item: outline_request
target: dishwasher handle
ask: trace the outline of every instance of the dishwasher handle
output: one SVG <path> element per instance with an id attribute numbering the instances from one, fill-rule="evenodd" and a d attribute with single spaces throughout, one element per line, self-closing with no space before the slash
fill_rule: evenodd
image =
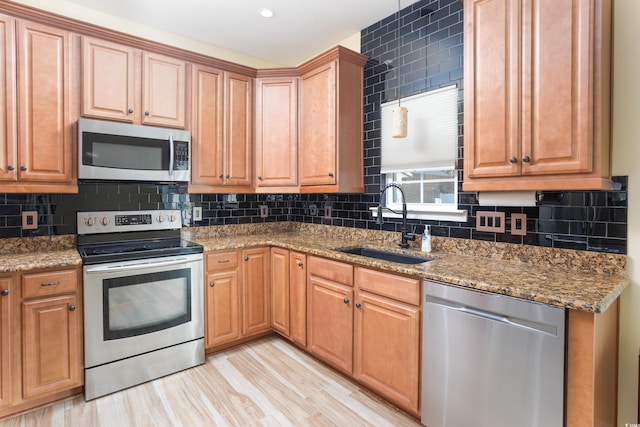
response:
<path id="1" fill-rule="evenodd" d="M 511 318 L 500 314 L 497 314 L 456 303 L 455 302 L 431 296 L 426 296 L 426 303 L 432 304 L 453 310 L 459 312 L 508 325 L 509 326 L 521 328 L 527 330 L 556 337 L 558 334 L 557 327 L 552 325 L 520 319 Z"/>

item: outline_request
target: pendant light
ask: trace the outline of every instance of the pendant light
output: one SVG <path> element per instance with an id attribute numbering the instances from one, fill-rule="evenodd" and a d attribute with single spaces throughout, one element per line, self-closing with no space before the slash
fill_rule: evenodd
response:
<path id="1" fill-rule="evenodd" d="M 398 89 L 398 106 L 392 110 L 392 138 L 407 138 L 407 128 L 408 112 L 407 108 L 401 106 L 401 102 L 400 87 Z M 398 15 L 397 34 L 398 45 L 397 54 L 397 63 L 396 65 L 397 73 L 399 73 L 400 59 L 400 0 L 398 0 L 398 10 L 397 17 Z M 397 80 L 400 81 L 399 75 L 397 75 Z"/>

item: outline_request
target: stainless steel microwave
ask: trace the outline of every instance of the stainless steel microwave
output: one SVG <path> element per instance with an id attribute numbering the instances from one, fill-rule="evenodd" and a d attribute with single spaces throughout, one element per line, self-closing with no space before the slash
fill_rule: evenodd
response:
<path id="1" fill-rule="evenodd" d="M 78 123 L 79 140 L 79 179 L 114 180 L 167 182 L 185 182 L 190 180 L 191 148 L 191 139 L 189 131 L 104 121 L 81 118 Z"/>

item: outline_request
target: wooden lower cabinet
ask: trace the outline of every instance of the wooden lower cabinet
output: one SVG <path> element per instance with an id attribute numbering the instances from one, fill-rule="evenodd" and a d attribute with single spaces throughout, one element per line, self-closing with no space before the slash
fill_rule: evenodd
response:
<path id="1" fill-rule="evenodd" d="M 271 250 L 271 328 L 280 334 L 286 337 L 290 337 L 291 328 L 290 315 L 290 264 L 289 259 L 290 255 L 289 250 L 281 248 L 273 247 Z"/>
<path id="2" fill-rule="evenodd" d="M 289 259 L 290 265 L 289 270 L 290 276 L 289 280 L 290 292 L 289 303 L 290 301 L 290 339 L 301 346 L 306 347 L 307 343 L 307 256 L 303 253 L 291 251 Z"/>
<path id="3" fill-rule="evenodd" d="M 82 321 L 80 275 L 78 267 L 57 270 L 30 271 L 0 278 L 0 314 L 2 321 L 0 343 L 0 417 L 8 415 L 79 393 L 83 384 Z"/>
<path id="4" fill-rule="evenodd" d="M 247 336 L 269 331 L 271 326 L 270 315 L 270 252 L 269 248 L 252 248 L 242 250 L 242 273 L 243 289 L 242 300 L 243 335 Z"/>

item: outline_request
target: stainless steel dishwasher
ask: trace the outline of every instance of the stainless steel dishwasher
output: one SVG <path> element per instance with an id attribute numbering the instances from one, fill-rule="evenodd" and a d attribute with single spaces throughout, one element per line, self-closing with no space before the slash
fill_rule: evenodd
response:
<path id="1" fill-rule="evenodd" d="M 561 308 L 501 295 L 433 282 L 424 281 L 424 297 L 422 367 L 422 423 L 428 427 L 510 427 L 514 426 L 545 427 L 564 426 L 565 355 L 565 311 Z"/>

